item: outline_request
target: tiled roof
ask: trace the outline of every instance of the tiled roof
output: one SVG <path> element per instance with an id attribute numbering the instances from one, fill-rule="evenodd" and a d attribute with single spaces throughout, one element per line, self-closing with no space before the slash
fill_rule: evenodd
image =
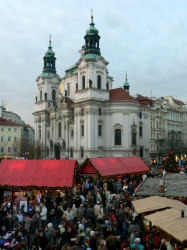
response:
<path id="1" fill-rule="evenodd" d="M 118 89 L 114 89 L 110 90 L 109 94 L 110 96 L 110 100 L 118 101 L 122 101 L 127 100 L 134 101 L 136 102 L 135 98 L 134 98 L 126 91 L 122 88 L 116 88 Z"/>
<path id="2" fill-rule="evenodd" d="M 135 99 L 141 103 L 139 104 L 145 105 L 143 106 L 152 105 L 153 101 L 153 100 L 148 97 L 140 96 Z"/>
<path id="3" fill-rule="evenodd" d="M 10 121 L 5 119 L 1 117 L 0 118 L 0 125 L 4 125 L 8 126 L 6 125 L 11 126 L 21 126 L 21 125 Z"/>

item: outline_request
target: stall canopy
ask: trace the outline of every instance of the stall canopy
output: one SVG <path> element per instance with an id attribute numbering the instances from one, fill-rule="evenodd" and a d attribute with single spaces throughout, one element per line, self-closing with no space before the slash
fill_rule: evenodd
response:
<path id="1" fill-rule="evenodd" d="M 0 164 L 0 186 L 3 187 L 23 187 L 21 188 L 28 187 L 48 187 L 55 188 L 72 187 L 77 167 L 77 162 L 74 160 L 3 160 Z"/>
<path id="2" fill-rule="evenodd" d="M 157 196 L 152 196 L 143 199 L 139 199 L 132 201 L 132 204 L 134 208 L 137 213 L 144 213 L 142 214 L 152 213 L 157 211 L 164 210 L 168 208 L 174 208 L 179 210 L 183 210 L 187 209 L 187 206 L 185 205 L 181 202 L 177 200 L 171 199 L 166 198 Z"/>
<path id="3" fill-rule="evenodd" d="M 150 171 L 149 167 L 147 166 L 141 158 L 137 157 L 116 157 L 112 158 L 92 158 L 86 159 L 82 165 L 81 170 L 81 174 L 96 174 L 102 177 L 126 175 L 138 173 L 145 173 Z"/>
<path id="4" fill-rule="evenodd" d="M 163 211 L 154 213 L 146 216 L 144 218 L 152 223 L 152 224 L 157 226 L 167 233 L 173 237 L 177 240 L 183 243 L 183 242 L 187 241 L 187 216 L 181 217 L 181 211 L 178 209 L 172 208 Z M 184 211 L 185 216 L 187 212 L 187 207 Z"/>

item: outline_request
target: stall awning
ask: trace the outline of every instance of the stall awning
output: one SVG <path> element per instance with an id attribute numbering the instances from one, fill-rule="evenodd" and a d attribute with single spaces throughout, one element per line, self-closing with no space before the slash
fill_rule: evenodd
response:
<path id="1" fill-rule="evenodd" d="M 145 173 L 150 171 L 149 167 L 147 166 L 141 158 L 137 157 L 115 157 L 111 158 L 92 158 L 86 159 L 82 166 L 81 170 L 81 174 L 94 174 L 95 172 L 99 175 L 103 177 L 110 176 L 117 176 L 130 174 L 141 173 Z"/>
<path id="2" fill-rule="evenodd" d="M 3 160 L 0 164 L 0 186 L 25 187 L 55 187 L 53 188 L 62 187 L 60 188 L 67 187 L 72 187 L 75 171 L 76 173 L 76 164 L 77 164 L 75 160 Z"/>
<path id="3" fill-rule="evenodd" d="M 178 209 L 173 208 L 163 211 L 154 213 L 150 215 L 145 216 L 145 220 L 146 219 L 152 223 L 152 224 L 157 226 L 167 233 L 173 237 L 177 240 L 183 243 L 185 241 L 187 241 L 187 215 L 186 217 L 187 209 L 183 211 L 185 211 L 185 215 L 183 219 L 181 216 L 181 211 Z"/>
<path id="4" fill-rule="evenodd" d="M 185 205 L 181 202 L 177 200 L 171 199 L 166 198 L 157 196 L 153 196 L 142 199 L 139 199 L 132 201 L 132 204 L 134 208 L 137 213 L 144 213 L 144 214 L 148 213 L 152 213 L 160 210 L 164 210 L 168 208 L 174 208 L 180 210 L 182 210 L 187 209 L 187 206 Z"/>

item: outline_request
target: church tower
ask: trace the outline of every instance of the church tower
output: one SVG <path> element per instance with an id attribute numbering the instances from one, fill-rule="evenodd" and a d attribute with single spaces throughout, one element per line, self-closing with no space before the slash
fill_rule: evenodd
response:
<path id="1" fill-rule="evenodd" d="M 124 90 L 127 90 L 125 91 L 129 93 L 130 84 L 128 83 L 127 78 L 127 72 L 126 74 L 126 80 L 123 86 Z"/>
<path id="2" fill-rule="evenodd" d="M 39 158 L 46 158 L 48 154 L 48 146 L 47 148 L 48 143 L 47 138 L 51 137 L 50 136 L 50 115 L 49 111 L 51 107 L 55 105 L 55 101 L 60 91 L 58 90 L 60 82 L 60 78 L 56 72 L 56 68 L 55 65 L 56 59 L 54 51 L 52 50 L 51 41 L 51 36 L 50 36 L 48 49 L 43 57 L 44 65 L 42 74 L 37 78 L 37 93 L 35 105 L 35 111 L 33 114 L 35 118 L 35 140 L 36 150 Z"/>

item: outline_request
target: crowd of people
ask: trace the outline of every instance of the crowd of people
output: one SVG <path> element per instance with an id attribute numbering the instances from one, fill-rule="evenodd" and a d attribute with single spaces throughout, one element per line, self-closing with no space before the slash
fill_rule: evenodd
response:
<path id="1" fill-rule="evenodd" d="M 152 227 L 150 232 L 146 232 L 141 215 L 137 215 L 132 208 L 131 203 L 136 186 L 141 182 L 142 178 L 135 180 L 127 177 L 120 180 L 114 179 L 106 181 L 96 180 L 89 178 L 82 178 L 79 185 L 77 185 L 71 190 L 59 194 L 55 199 L 46 194 L 42 194 L 38 201 L 38 198 L 31 202 L 27 212 L 25 212 L 23 205 L 20 210 L 14 205 L 7 203 L 2 204 L 0 212 L 0 232 L 1 238 L 0 245 L 0 249 L 19 250 L 42 250 L 46 249 L 55 250 L 77 250 L 81 249 L 102 250 L 141 250 L 145 249 L 150 250 L 156 249 L 163 250 L 174 250 L 182 249 L 182 245 L 176 243 L 173 239 L 166 248 L 165 240 L 160 238 L 159 232 L 156 227 Z"/>

